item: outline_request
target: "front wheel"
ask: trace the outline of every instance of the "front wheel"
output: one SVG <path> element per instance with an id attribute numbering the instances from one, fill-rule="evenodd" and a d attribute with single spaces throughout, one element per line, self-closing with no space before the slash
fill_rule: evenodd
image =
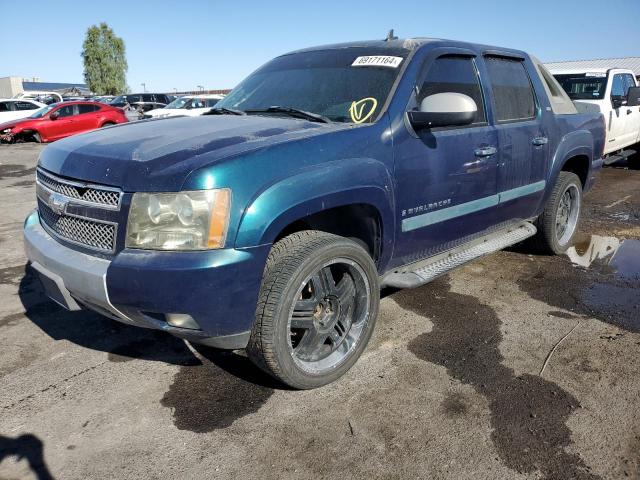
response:
<path id="1" fill-rule="evenodd" d="M 562 171 L 559 175 L 542 213 L 535 222 L 538 232 L 532 240 L 533 245 L 537 250 L 552 254 L 563 254 L 572 244 L 580 221 L 582 202 L 582 184 L 578 176 L 570 172 Z"/>
<path id="2" fill-rule="evenodd" d="M 373 331 L 379 307 L 379 287 L 377 270 L 369 253 L 355 241 L 319 231 L 303 231 L 286 237 L 272 246 L 265 270 L 256 313 L 256 318 L 247 350 L 250 358 L 265 371 L 293 388 L 308 389 L 325 385 L 341 377 L 357 360 L 365 349 Z"/>

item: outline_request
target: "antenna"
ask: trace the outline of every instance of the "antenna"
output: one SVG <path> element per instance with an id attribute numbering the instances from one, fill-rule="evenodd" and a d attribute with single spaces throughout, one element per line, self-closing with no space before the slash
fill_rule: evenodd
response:
<path id="1" fill-rule="evenodd" d="M 390 41 L 399 39 L 398 38 L 398 37 L 394 35 L 394 29 L 390 29 L 388 33 L 387 38 L 384 40 L 386 41 Z"/>

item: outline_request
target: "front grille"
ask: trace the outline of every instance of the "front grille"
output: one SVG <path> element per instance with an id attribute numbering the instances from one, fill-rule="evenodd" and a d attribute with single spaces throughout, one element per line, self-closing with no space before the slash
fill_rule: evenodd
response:
<path id="1" fill-rule="evenodd" d="M 58 236 L 71 242 L 90 248 L 102 251 L 106 253 L 112 253 L 115 248 L 116 225 L 88 219 L 56 213 L 38 198 L 38 206 L 41 222 Z"/>
<path id="2" fill-rule="evenodd" d="M 62 179 L 38 169 L 36 173 L 38 181 L 50 190 L 74 199 L 93 204 L 115 208 L 119 208 L 121 192 L 117 190 L 91 185 L 87 185 Z"/>

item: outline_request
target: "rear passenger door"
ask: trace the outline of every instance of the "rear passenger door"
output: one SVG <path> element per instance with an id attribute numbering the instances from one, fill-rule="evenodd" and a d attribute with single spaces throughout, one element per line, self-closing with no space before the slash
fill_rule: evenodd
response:
<path id="1" fill-rule="evenodd" d="M 502 221 L 526 219 L 533 215 L 544 193 L 549 151 L 548 138 L 529 73 L 523 59 L 499 56 L 484 56 L 488 83 L 491 90 L 493 121 L 497 131 L 499 151 L 498 164 L 498 193 L 500 205 L 498 213 Z"/>
<path id="2" fill-rule="evenodd" d="M 76 121 L 77 125 L 76 126 L 78 132 L 91 131 L 89 130 L 97 129 L 100 125 L 99 126 L 98 110 L 101 108 L 97 105 L 89 104 L 78 104 L 78 115 Z"/>

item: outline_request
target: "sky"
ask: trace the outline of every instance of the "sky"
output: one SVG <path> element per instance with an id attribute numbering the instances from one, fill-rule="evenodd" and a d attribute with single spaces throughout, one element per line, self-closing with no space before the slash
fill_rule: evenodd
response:
<path id="1" fill-rule="evenodd" d="M 0 0 L 0 50 L 0 76 L 39 77 L 42 81 L 83 83 L 83 69 L 80 54 L 86 30 L 91 25 L 106 21 L 125 42 L 128 65 L 127 82 L 132 91 L 141 91 L 143 81 L 148 91 L 166 92 L 192 90 L 201 85 L 208 89 L 232 88 L 247 75 L 274 56 L 304 47 L 356 40 L 383 39 L 392 27 L 399 38 L 426 37 L 454 39 L 526 50 L 544 61 L 640 56 L 640 0 L 383 0 L 351 1 L 347 0 L 295 1 L 157 0 L 153 1 L 133 0 L 88 1 L 70 0 L 32 0 L 26 4 L 15 0 Z"/>

